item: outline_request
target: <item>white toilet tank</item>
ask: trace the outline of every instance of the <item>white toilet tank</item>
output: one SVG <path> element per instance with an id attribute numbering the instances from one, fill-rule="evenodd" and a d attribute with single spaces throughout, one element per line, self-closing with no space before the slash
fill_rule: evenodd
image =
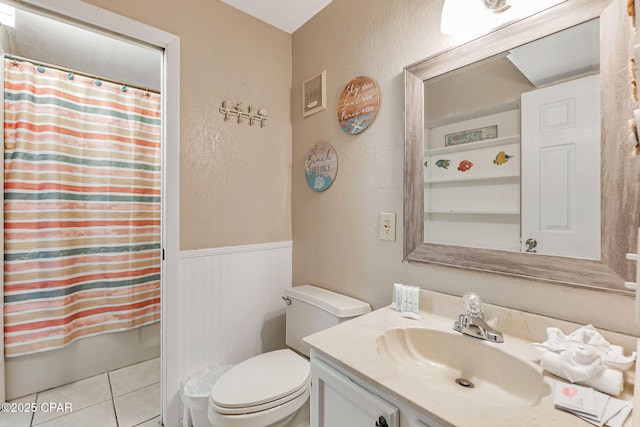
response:
<path id="1" fill-rule="evenodd" d="M 302 338 L 371 311 L 371 307 L 368 303 L 318 287 L 310 285 L 304 285 L 285 289 L 285 296 L 288 304 L 286 308 L 286 344 L 291 348 L 309 357 L 309 348 L 303 343 Z"/>

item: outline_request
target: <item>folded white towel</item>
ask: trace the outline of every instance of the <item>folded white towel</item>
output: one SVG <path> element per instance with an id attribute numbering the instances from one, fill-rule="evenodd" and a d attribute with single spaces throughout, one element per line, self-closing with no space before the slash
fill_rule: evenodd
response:
<path id="1" fill-rule="evenodd" d="M 632 366 L 636 357 L 635 351 L 631 356 L 625 356 L 622 347 L 610 344 L 591 324 L 578 329 L 569 335 L 565 335 L 557 328 L 547 328 L 548 341 L 533 345 L 545 350 L 541 358 L 540 364 L 546 370 L 559 377 L 578 384 L 584 385 L 617 397 L 623 390 L 624 382 L 623 372 Z"/>
<path id="2" fill-rule="evenodd" d="M 590 347 L 582 348 L 574 347 L 559 353 L 559 359 L 560 368 L 564 374 L 563 377 L 574 383 L 587 380 L 594 377 L 602 372 L 605 368 L 602 358 L 595 347 Z M 558 353 L 550 352 L 554 354 Z"/>
<path id="3" fill-rule="evenodd" d="M 591 387 L 597 390 L 614 396 L 618 396 L 622 393 L 624 385 L 624 380 L 622 371 L 610 368 L 604 368 L 594 376 L 584 380 L 574 381 L 567 377 L 563 368 L 563 362 L 561 354 L 550 351 L 545 351 L 542 356 L 540 363 L 542 368 L 559 377 L 585 386 Z"/>
<path id="4" fill-rule="evenodd" d="M 547 329 L 548 338 L 545 342 L 533 345 L 540 348 L 558 353 L 573 349 L 584 349 L 583 357 L 587 358 L 588 364 L 592 363 L 587 355 L 592 353 L 590 351 L 596 352 L 600 355 L 605 366 L 611 368 L 625 370 L 631 367 L 636 358 L 636 354 L 634 351 L 631 356 L 624 356 L 622 347 L 616 345 L 612 345 L 591 325 L 587 325 L 580 328 L 568 335 L 563 334 L 558 328 L 551 327 Z"/>

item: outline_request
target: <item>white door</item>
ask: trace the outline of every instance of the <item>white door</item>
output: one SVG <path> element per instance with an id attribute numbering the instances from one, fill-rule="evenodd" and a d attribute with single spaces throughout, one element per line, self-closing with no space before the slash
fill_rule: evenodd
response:
<path id="1" fill-rule="evenodd" d="M 311 402 L 311 427 L 353 427 L 360 426 L 375 427 L 398 427 L 399 421 L 398 409 L 384 400 L 373 394 L 356 384 L 347 377 L 319 360 L 313 358 L 311 367 L 312 379 Z"/>
<path id="2" fill-rule="evenodd" d="M 548 87 L 523 94 L 521 99 L 522 119 L 522 206 L 521 213 L 523 250 L 527 249 L 526 240 L 533 239 L 536 243 L 535 251 L 542 254 L 595 259 L 600 259 L 600 89 L 599 76 L 595 75 Z"/>

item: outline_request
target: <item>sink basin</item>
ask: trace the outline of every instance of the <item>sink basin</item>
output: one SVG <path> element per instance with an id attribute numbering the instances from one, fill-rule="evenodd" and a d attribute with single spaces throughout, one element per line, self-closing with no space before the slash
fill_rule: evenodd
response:
<path id="1" fill-rule="evenodd" d="M 414 379 L 425 387 L 434 391 L 451 393 L 462 398 L 467 398 L 484 405 L 497 406 L 513 405 L 520 406 L 536 406 L 542 397 L 550 393 L 550 388 L 543 380 L 542 369 L 527 361 L 510 354 L 502 348 L 506 344 L 497 344 L 452 332 L 424 328 L 390 329 L 377 338 L 377 350 L 394 368 L 407 372 Z"/>

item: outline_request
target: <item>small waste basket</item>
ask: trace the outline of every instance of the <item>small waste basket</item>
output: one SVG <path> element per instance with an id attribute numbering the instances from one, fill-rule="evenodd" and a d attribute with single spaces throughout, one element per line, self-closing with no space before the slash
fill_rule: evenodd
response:
<path id="1" fill-rule="evenodd" d="M 193 427 L 212 427 L 208 419 L 208 405 L 210 390 L 215 383 L 224 373 L 230 369 L 233 365 L 209 365 L 190 376 L 183 384 L 181 396 L 185 407 L 183 415 L 183 427 L 190 427 L 189 418 L 191 419 Z"/>

